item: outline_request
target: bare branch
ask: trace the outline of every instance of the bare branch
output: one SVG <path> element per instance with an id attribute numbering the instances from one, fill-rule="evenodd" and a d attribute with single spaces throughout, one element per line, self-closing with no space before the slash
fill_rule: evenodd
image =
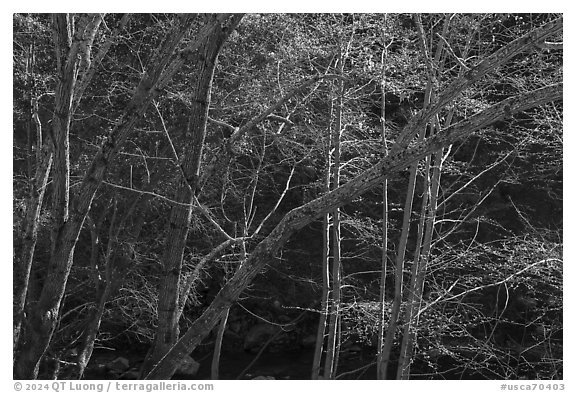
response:
<path id="1" fill-rule="evenodd" d="M 552 50 L 563 50 L 563 42 L 548 42 L 544 41 L 543 42 L 539 42 L 535 45 L 541 49 Z"/>
<path id="2" fill-rule="evenodd" d="M 236 132 L 238 129 L 238 127 L 235 127 L 223 121 L 214 119 L 210 117 L 208 117 L 207 120 L 215 124 L 223 127 L 228 129 L 232 131 L 232 133 Z"/>
<path id="3" fill-rule="evenodd" d="M 233 238 L 216 222 L 216 221 L 212 215 L 208 208 L 207 208 L 199 202 L 196 196 L 193 196 L 193 201 L 195 202 L 196 206 L 193 207 L 202 214 L 212 225 L 212 226 L 226 238 L 229 240 Z"/>
<path id="4" fill-rule="evenodd" d="M 470 67 L 465 64 L 463 59 L 457 56 L 451 46 L 448 42 L 441 34 L 437 33 L 435 34 L 443 41 L 452 57 L 457 61 L 464 70 L 470 70 Z"/>
<path id="5" fill-rule="evenodd" d="M 381 184 L 390 174 L 398 172 L 414 162 L 459 140 L 477 130 L 511 113 L 529 108 L 562 98 L 562 84 L 557 84 L 518 96 L 507 99 L 467 119 L 444 130 L 411 148 L 401 151 L 392 152 L 379 163 L 347 183 L 308 203 L 289 212 L 268 236 L 259 243 L 248 258 L 238 269 L 234 275 L 221 289 L 212 303 L 199 318 L 194 321 L 188 330 L 144 379 L 165 378 L 173 374 L 180 359 L 192 352 L 221 319 L 222 313 L 238 300 L 240 295 L 262 269 L 273 260 L 275 256 L 293 234 L 327 212 L 346 203 L 369 190 Z"/>
<path id="6" fill-rule="evenodd" d="M 541 41 L 562 31 L 563 21 L 562 17 L 548 23 L 537 29 L 531 31 L 498 50 L 459 77 L 443 90 L 443 94 L 435 98 L 433 103 L 428 107 L 420 112 L 410 120 L 409 124 L 403 129 L 396 143 L 392 149 L 395 152 L 400 151 L 407 147 L 415 135 L 425 126 L 427 122 L 443 108 L 451 102 L 466 89 L 478 81 L 487 74 L 493 71 L 510 60 L 515 56 L 532 48 L 534 44 Z"/>
<path id="7" fill-rule="evenodd" d="M 533 263 L 522 269 L 499 281 L 493 283 L 472 288 L 464 291 L 460 293 L 444 299 L 444 296 L 440 296 L 432 302 L 428 304 L 419 311 L 417 315 L 420 315 L 426 310 L 441 300 L 448 301 L 453 300 L 466 295 L 473 292 L 484 289 L 500 285 L 505 283 L 511 280 L 515 277 L 527 271 L 540 264 L 554 261 L 561 262 L 561 260 L 554 258 L 548 258 Z M 458 281 L 458 278 L 449 288 L 445 293 L 445 295 L 449 294 L 454 287 Z"/>
<path id="8" fill-rule="evenodd" d="M 267 115 L 269 119 L 277 120 L 286 123 L 290 125 L 294 125 L 294 123 L 286 117 L 282 117 L 274 114 Z"/>
<path id="9" fill-rule="evenodd" d="M 230 137 L 227 143 L 229 152 L 231 150 L 233 145 L 246 133 L 255 126 L 272 114 L 294 96 L 302 92 L 310 86 L 322 80 L 330 78 L 337 78 L 337 75 L 329 74 L 324 75 L 318 75 L 304 82 L 299 86 L 295 88 L 282 97 L 267 109 L 247 122 L 246 124 L 235 131 Z"/>
<path id="10" fill-rule="evenodd" d="M 277 209 L 289 189 L 289 185 L 292 178 L 295 170 L 295 166 L 293 166 L 286 182 L 285 188 L 284 189 L 282 193 L 278 199 L 275 205 L 269 212 L 266 216 L 260 223 L 259 225 L 250 237 L 252 237 L 257 236 L 260 231 L 265 224 L 268 220 L 274 213 Z"/>

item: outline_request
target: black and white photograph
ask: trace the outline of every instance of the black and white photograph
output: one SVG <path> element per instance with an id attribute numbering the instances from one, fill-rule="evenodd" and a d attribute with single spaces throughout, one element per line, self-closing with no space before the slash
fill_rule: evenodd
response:
<path id="1" fill-rule="evenodd" d="M 48 380 L 65 390 L 101 391 L 99 382 L 118 381 L 163 380 L 160 390 L 212 390 L 216 380 L 293 380 L 536 381 L 547 391 L 564 389 L 563 158 L 563 127 L 563 13 L 394 13 L 390 12 L 208 13 L 12 13 L 12 309 L 12 379 L 24 390 L 38 390 L 28 380 Z"/>

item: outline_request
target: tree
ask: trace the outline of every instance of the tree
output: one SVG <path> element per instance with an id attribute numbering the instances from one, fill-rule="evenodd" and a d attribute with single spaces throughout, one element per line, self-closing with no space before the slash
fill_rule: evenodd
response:
<path id="1" fill-rule="evenodd" d="M 396 253 L 396 292 L 392 318 L 386 326 L 389 293 L 385 271 L 380 283 L 380 338 L 387 327 L 387 341 L 379 344 L 380 377 L 395 353 L 395 323 L 405 329 L 398 377 L 407 378 L 411 360 L 426 354 L 411 352 L 416 340 L 429 340 L 430 313 L 454 287 L 466 298 L 470 285 L 442 288 L 437 277 L 437 255 L 459 249 L 462 234 L 474 234 L 470 223 L 485 212 L 482 202 L 498 191 L 504 181 L 518 179 L 512 170 L 491 184 L 482 175 L 528 155 L 530 150 L 519 146 L 508 152 L 502 144 L 515 139 L 495 131 L 504 123 L 521 122 L 524 141 L 543 139 L 533 126 L 549 127 L 563 92 L 558 73 L 525 85 L 519 82 L 534 75 L 521 65 L 525 58 L 539 59 L 552 68 L 558 58 L 544 53 L 561 32 L 562 20 L 538 19 L 503 37 L 494 16 L 478 16 L 490 21 L 495 40 L 489 42 L 485 30 L 456 28 L 453 36 L 444 32 L 437 16 L 422 16 L 418 22 L 399 14 L 386 19 L 386 33 L 382 35 L 382 17 L 373 15 L 329 17 L 318 15 L 215 15 L 54 16 L 54 23 L 60 26 L 57 44 L 79 35 L 78 48 L 55 57 L 34 58 L 28 44 L 21 45 L 20 86 L 33 93 L 17 102 L 27 111 L 18 116 L 27 137 L 14 140 L 26 165 L 16 204 L 28 193 L 26 215 L 18 217 L 15 268 L 15 377 L 36 378 L 42 358 L 66 361 L 76 355 L 77 375 L 82 375 L 98 338 L 110 340 L 111 323 L 124 330 L 122 336 L 154 341 L 141 373 L 146 379 L 169 378 L 205 338 L 219 325 L 213 360 L 214 377 L 218 376 L 219 353 L 244 308 L 255 303 L 253 282 L 262 270 L 309 269 L 311 288 L 321 273 L 298 256 L 298 247 L 309 248 L 320 235 L 316 219 L 333 215 L 332 311 L 323 314 L 330 317 L 325 375 L 335 379 L 339 340 L 354 339 L 346 320 L 356 308 L 377 299 L 377 278 L 370 282 L 356 277 L 375 277 L 373 256 L 382 250 L 382 270 L 393 249 Z M 43 106 L 31 80 L 50 75 L 52 67 L 64 74 L 44 89 L 65 92 Z M 322 191 L 322 179 L 316 173 L 332 154 L 333 188 Z M 303 302 L 283 309 L 302 308 L 302 314 L 288 325 L 284 314 L 278 325 L 289 330 L 317 305 Z M 398 207 L 408 175 L 413 179 L 407 193 L 424 199 L 406 197 L 404 225 L 399 225 Z M 60 128 L 57 144 L 48 145 L 39 130 L 49 124 Z M 325 328 L 320 318 L 314 374 L 318 374 Z M 61 120 L 48 122 L 44 113 L 61 106 L 70 110 Z M 379 235 L 380 210 L 387 216 L 382 247 L 373 243 Z M 462 191 L 484 190 L 469 198 L 475 205 L 462 209 Z M 322 153 L 327 128 L 332 130 L 333 152 Z M 440 16 L 451 24 L 463 24 L 475 18 Z M 420 210 L 419 233 L 409 230 L 411 218 Z M 57 62 L 74 51 L 71 72 Z M 502 199 L 523 218 L 526 206 Z M 496 332 L 505 320 L 484 319 Z M 284 303 L 273 299 L 282 288 L 267 295 L 279 311 Z M 532 180 L 546 191 L 549 176 Z M 336 52 L 332 31 L 339 28 L 341 39 Z M 274 334 L 258 352 L 257 358 L 278 335 Z M 402 31 L 421 41 L 418 49 Z M 485 80 L 495 74 L 503 86 Z M 430 288 L 440 299 L 429 303 Z M 403 286 L 411 262 L 413 276 Z M 515 75 L 517 83 L 507 83 L 506 76 Z M 450 157 L 442 150 L 454 144 Z M 50 204 L 43 208 L 44 189 Z M 475 152 L 496 145 L 484 155 Z M 388 249 L 398 239 L 401 247 Z M 466 57 L 467 42 L 473 57 Z M 390 150 L 386 145 L 398 134 Z M 543 56 L 525 54 L 535 50 Z M 385 61 L 374 61 L 384 53 Z"/>
<path id="2" fill-rule="evenodd" d="M 123 114 L 101 147 L 84 176 L 82 183 L 71 204 L 70 213 L 64 216 L 62 223 L 58 228 L 48 269 L 47 277 L 38 302 L 33 308 L 28 319 L 29 328 L 27 329 L 25 341 L 16 359 L 15 376 L 20 379 L 35 378 L 38 372 L 39 362 L 48 347 L 58 319 L 58 314 L 66 283 L 72 264 L 72 259 L 78 236 L 91 205 L 92 200 L 112 161 L 153 98 L 159 94 L 161 90 L 185 61 L 194 55 L 201 42 L 201 38 L 213 34 L 216 29 L 226 29 L 218 23 L 207 26 L 200 31 L 199 38 L 175 57 L 171 56 L 182 38 L 189 30 L 194 19 L 193 14 L 180 17 L 161 45 L 150 63 L 152 67 L 145 72 Z"/>
<path id="3" fill-rule="evenodd" d="M 258 244 L 246 262 L 219 292 L 212 304 L 196 321 L 148 375 L 147 379 L 163 379 L 172 375 L 180 359 L 192 352 L 208 332 L 214 327 L 226 308 L 236 300 L 240 294 L 260 270 L 274 255 L 293 233 L 314 220 L 325 211 L 343 204 L 380 183 L 388 174 L 402 169 L 414 161 L 455 142 L 499 118 L 560 98 L 562 94 L 562 84 L 539 89 L 521 96 L 508 99 L 448 128 L 442 132 L 404 151 L 393 153 L 370 170 L 327 194 L 289 212 L 270 234 Z"/>
<path id="4" fill-rule="evenodd" d="M 207 36 L 203 42 L 199 43 L 199 60 L 196 65 L 198 72 L 196 85 L 192 92 L 189 120 L 185 133 L 186 143 L 183 149 L 183 159 L 176 157 L 182 171 L 180 184 L 174 200 L 182 204 L 173 206 L 169 222 L 167 241 L 163 258 L 164 274 L 159 292 L 158 317 L 158 328 L 153 349 L 148 360 L 152 365 L 158 362 L 175 343 L 179 336 L 180 305 L 183 300 L 180 296 L 186 297 L 188 293 L 182 293 L 180 289 L 182 262 L 185 244 L 187 240 L 194 200 L 199 192 L 200 168 L 206 131 L 212 81 L 218 55 L 227 37 L 235 28 L 241 19 L 242 15 L 233 15 L 228 22 L 228 15 L 224 15 L 213 20 L 213 33 Z M 145 373 L 148 367 L 144 367 Z"/>

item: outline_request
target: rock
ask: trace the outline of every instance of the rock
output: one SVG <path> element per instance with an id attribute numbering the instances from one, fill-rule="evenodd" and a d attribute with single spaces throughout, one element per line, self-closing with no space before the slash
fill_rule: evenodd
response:
<path id="1" fill-rule="evenodd" d="M 130 368 L 129 360 L 123 357 L 119 357 L 106 364 L 106 368 L 112 372 L 115 373 L 119 373 L 117 374 L 124 372 Z"/>
<path id="2" fill-rule="evenodd" d="M 195 360 L 188 356 L 181 361 L 181 362 L 176 372 L 178 374 L 180 374 L 188 376 L 195 376 L 198 372 L 200 365 L 201 364 L 195 361 Z"/>

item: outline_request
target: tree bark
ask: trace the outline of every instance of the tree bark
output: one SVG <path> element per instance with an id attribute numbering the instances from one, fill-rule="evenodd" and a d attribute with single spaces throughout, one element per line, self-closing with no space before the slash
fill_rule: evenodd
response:
<path id="1" fill-rule="evenodd" d="M 71 118 L 71 102 L 73 98 L 79 61 L 77 55 L 81 43 L 86 48 L 91 47 L 95 35 L 100 23 L 100 16 L 93 14 L 89 14 L 81 18 L 78 24 L 78 32 L 73 36 L 74 24 L 69 14 L 54 14 L 53 19 L 55 54 L 56 53 L 58 82 L 56 88 L 51 137 L 48 142 L 51 146 L 44 146 L 42 142 L 40 124 L 37 112 L 37 99 L 33 106 L 33 114 L 38 130 L 38 156 L 35 181 L 29 202 L 29 208 L 25 223 L 25 240 L 23 246 L 23 254 L 15 271 L 19 271 L 15 285 L 18 290 L 14 323 L 14 342 L 15 346 L 20 337 L 20 329 L 28 288 L 28 282 L 30 275 L 37 236 L 38 222 L 48 176 L 53 167 L 52 224 L 52 236 L 53 242 L 52 251 L 55 247 L 55 240 L 61 227 L 68 217 L 69 192 L 69 134 Z"/>
<path id="2" fill-rule="evenodd" d="M 410 167 L 410 172 L 404 207 L 402 228 L 395 262 L 394 279 L 394 295 L 392 307 L 383 346 L 379 357 L 380 367 L 380 379 L 387 379 L 387 371 L 399 319 L 403 293 L 403 281 L 405 256 L 411 222 L 412 210 L 416 181 L 416 175 L 418 167 L 418 161 L 414 161 Z M 421 132 L 420 142 L 424 139 L 424 129 Z"/>
<path id="3" fill-rule="evenodd" d="M 324 380 L 333 379 L 336 372 L 337 358 L 337 352 L 339 349 L 338 331 L 340 320 L 341 284 L 340 270 L 341 268 L 341 241 L 340 208 L 336 207 L 332 212 L 332 260 L 331 279 L 332 289 L 331 294 L 332 299 L 329 317 L 328 330 L 328 335 L 324 373 Z M 332 139 L 332 145 L 329 152 L 333 151 L 334 157 L 330 170 L 331 176 L 331 189 L 335 189 L 339 186 L 340 180 L 340 167 L 342 123 L 344 92 L 344 81 L 340 78 L 337 82 L 338 86 L 335 116 L 335 124 Z M 338 75 L 343 76 L 345 56 L 343 52 L 342 43 L 340 43 L 340 53 L 338 67 Z"/>
<path id="4" fill-rule="evenodd" d="M 212 303 L 145 378 L 147 379 L 169 379 L 182 359 L 194 350 L 216 325 L 221 319 L 226 309 L 238 300 L 239 296 L 255 277 L 274 257 L 292 235 L 327 212 L 345 204 L 369 190 L 381 184 L 386 177 L 403 169 L 429 154 L 439 150 L 462 139 L 476 131 L 500 119 L 518 112 L 562 98 L 562 83 L 549 86 L 518 96 L 507 99 L 442 131 L 436 135 L 405 150 L 393 152 L 373 167 L 335 190 L 287 213 L 270 234 L 258 244 L 247 260 L 224 287 L 219 292 Z"/>
<path id="5" fill-rule="evenodd" d="M 228 22 L 212 32 L 199 47 L 200 56 L 196 65 L 197 73 L 197 82 L 192 95 L 189 122 L 185 133 L 186 143 L 183 150 L 185 155 L 181 167 L 183 175 L 176 195 L 174 199 L 183 205 L 174 205 L 171 211 L 163 259 L 163 273 L 159 290 L 158 313 L 158 325 L 154 342 L 151 352 L 142 371 L 145 375 L 179 339 L 179 301 L 183 253 L 187 242 L 194 198 L 198 191 L 200 168 L 205 136 L 213 74 L 215 69 L 218 55 L 226 40 L 241 20 L 242 15 L 233 15 Z M 215 18 L 212 22 L 219 25 L 225 21 Z"/>
<path id="6" fill-rule="evenodd" d="M 323 253 L 321 262 L 322 264 L 322 289 L 320 307 L 321 307 L 318 325 L 317 329 L 315 346 L 312 369 L 312 374 L 311 379 L 316 381 L 319 377 L 321 368 L 321 362 L 324 345 L 326 326 L 327 328 L 327 318 L 329 310 L 329 251 L 330 247 L 329 238 L 329 213 L 325 213 L 323 220 Z M 326 178 L 330 178 L 328 174 Z M 328 186 L 326 188 L 328 191 Z"/>
<path id="7" fill-rule="evenodd" d="M 52 120 L 52 140 L 54 153 L 52 199 L 52 253 L 55 249 L 59 231 L 68 218 L 69 200 L 69 179 L 70 175 L 69 144 L 69 136 L 72 114 L 72 103 L 74 96 L 79 68 L 85 68 L 90 61 L 89 59 L 92 43 L 101 21 L 100 14 L 89 14 L 81 18 L 75 27 L 73 19 L 70 14 L 54 14 L 53 18 L 54 34 L 58 81 L 55 94 L 54 113 Z"/>
<path id="8" fill-rule="evenodd" d="M 45 282 L 38 301 L 33 307 L 27 320 L 26 340 L 16 357 L 14 368 L 15 379 L 36 379 L 38 372 L 39 364 L 48 346 L 57 323 L 61 301 L 72 264 L 75 245 L 94 196 L 116 154 L 134 128 L 136 123 L 146 111 L 151 100 L 160 93 L 160 77 L 165 84 L 178 68 L 171 67 L 170 73 L 164 72 L 177 45 L 190 28 L 194 18 L 186 14 L 168 34 L 158 51 L 157 61 L 153 63 L 153 68 L 145 73 L 123 115 L 118 121 L 114 129 L 102 145 L 84 176 L 83 180 L 71 203 L 68 218 L 59 229 L 55 237 L 54 249 L 49 262 Z M 195 47 L 194 42 L 172 62 L 178 62 L 182 58 L 188 58 Z M 204 30 L 211 31 L 211 26 Z"/>
<path id="9" fill-rule="evenodd" d="M 414 269 L 413 269 L 409 296 L 407 303 L 406 321 L 401 348 L 396 379 L 408 380 L 410 376 L 410 367 L 416 342 L 419 312 L 421 305 L 424 281 L 426 275 L 427 263 L 430 259 L 431 253 L 432 236 L 435 222 L 437 203 L 440 181 L 442 162 L 442 150 L 433 154 L 434 164 L 430 181 L 431 185 L 427 185 L 428 202 L 424 204 L 423 210 L 427 210 L 422 218 L 421 227 L 423 233 L 419 233 L 422 247 L 420 253 L 420 243 L 414 261 Z M 430 167 L 427 174 L 430 175 Z"/>
<path id="10" fill-rule="evenodd" d="M 100 47 L 97 54 L 95 55 L 93 60 L 90 59 L 90 52 L 92 51 L 87 48 L 83 53 L 86 60 L 83 67 L 82 67 L 80 76 L 74 96 L 72 104 L 73 112 L 75 112 L 86 90 L 102 61 L 105 57 L 112 46 L 117 41 L 118 37 L 125 27 L 130 19 L 131 14 L 124 14 L 119 23 L 119 26 L 114 31 Z"/>
<path id="11" fill-rule="evenodd" d="M 21 328 L 29 285 L 30 276 L 38 234 L 39 221 L 47 183 L 52 163 L 53 158 L 51 149 L 47 146 L 42 146 L 40 154 L 41 160 L 36 163 L 36 169 L 33 186 L 30 192 L 30 196 L 26 204 L 27 208 L 23 224 L 24 228 L 24 237 L 21 247 L 21 252 L 17 260 L 13 270 L 14 280 L 13 284 L 15 291 L 14 299 L 13 324 L 13 338 L 14 352 L 16 352 L 20 338 Z"/>
<path id="12" fill-rule="evenodd" d="M 26 204 L 26 212 L 20 230 L 24 234 L 23 239 L 14 249 L 15 259 L 13 270 L 13 287 L 14 291 L 13 314 L 13 356 L 15 355 L 19 343 L 22 321 L 28 293 L 30 275 L 38 236 L 39 221 L 47 183 L 53 159 L 52 151 L 49 146 L 43 143 L 42 128 L 38 113 L 38 100 L 34 75 L 35 61 L 33 44 L 31 45 L 28 54 L 26 71 L 27 75 L 27 83 L 29 110 L 27 121 L 28 154 L 27 161 L 29 180 L 29 194 Z M 36 139 L 36 155 L 32 153 L 33 138 L 32 134 L 33 124 L 34 124 Z M 36 169 L 34 169 L 34 157 Z"/>
<path id="13" fill-rule="evenodd" d="M 386 177 L 382 184 L 382 242 L 380 288 L 380 295 L 379 299 L 380 307 L 380 312 L 378 324 L 377 341 L 377 353 L 376 364 L 377 368 L 376 373 L 377 379 L 385 379 L 383 363 L 383 348 L 385 341 L 385 329 L 386 301 L 386 287 L 388 256 L 388 221 L 389 217 L 388 204 L 388 182 Z M 383 72 L 381 84 L 381 129 L 383 157 L 385 158 L 388 154 L 388 145 L 386 137 L 386 124 L 385 120 L 386 114 L 385 100 L 386 84 L 386 72 L 387 50 L 385 47 L 382 54 L 382 68 Z"/>
<path id="14" fill-rule="evenodd" d="M 329 268 L 330 264 L 329 260 L 330 256 L 330 213 L 326 212 L 323 216 L 323 220 L 322 235 L 323 239 L 321 267 L 322 285 L 322 289 L 320 305 L 321 309 L 317 330 L 314 355 L 312 369 L 312 380 L 317 380 L 320 375 L 322 354 L 324 347 L 325 335 L 329 310 L 329 291 L 330 279 Z M 326 133 L 324 146 L 325 150 L 325 155 L 324 192 L 326 193 L 330 191 L 330 185 L 332 161 L 331 149 L 332 143 L 332 134 L 329 128 Z"/>

